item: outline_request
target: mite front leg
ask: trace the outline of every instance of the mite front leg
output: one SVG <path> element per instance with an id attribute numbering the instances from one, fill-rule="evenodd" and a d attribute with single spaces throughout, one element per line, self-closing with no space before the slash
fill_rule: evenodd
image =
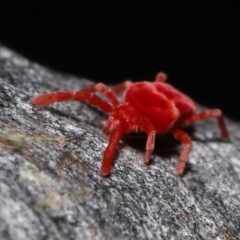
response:
<path id="1" fill-rule="evenodd" d="M 184 122 L 180 125 L 183 126 L 191 125 L 198 121 L 207 119 L 208 118 L 216 118 L 218 122 L 218 126 L 221 132 L 221 135 L 222 139 L 226 140 L 229 138 L 229 134 L 224 120 L 222 115 L 222 111 L 219 109 L 214 109 L 210 110 L 204 110 L 201 112 L 197 114 L 195 114 L 191 116 L 184 120 Z"/>
<path id="2" fill-rule="evenodd" d="M 188 135 L 188 134 L 183 131 L 179 129 L 174 129 L 170 131 L 174 136 L 177 139 L 183 143 L 183 149 L 181 154 L 180 155 L 178 163 L 176 168 L 176 172 L 178 176 L 182 176 L 185 168 L 186 163 L 188 159 L 188 156 L 191 150 L 192 146 L 192 142 Z"/>
<path id="3" fill-rule="evenodd" d="M 109 175 L 111 172 L 112 165 L 112 161 L 115 155 L 116 150 L 119 142 L 122 136 L 122 130 L 118 128 L 110 134 L 109 143 L 104 153 L 104 155 L 100 172 L 101 172 L 102 175 L 105 176 Z"/>
<path id="4" fill-rule="evenodd" d="M 115 94 L 116 95 L 120 94 L 123 90 L 124 91 L 134 83 L 131 82 L 133 81 L 127 80 L 123 82 L 115 86 L 114 86 L 112 90 Z"/>
<path id="5" fill-rule="evenodd" d="M 116 96 L 114 91 L 113 91 L 104 84 L 102 83 L 96 83 L 98 84 L 93 84 L 85 87 L 80 90 L 81 91 L 90 93 L 99 92 L 103 94 L 104 96 L 110 100 L 113 106 L 118 106 L 119 104 L 119 102 Z"/>
<path id="6" fill-rule="evenodd" d="M 72 99 L 73 92 L 65 91 L 56 91 L 58 92 L 54 92 L 46 94 L 39 95 L 33 98 L 31 101 L 34 105 L 40 106 L 44 106 L 52 104 L 56 102 L 61 102 L 66 101 Z"/>
<path id="7" fill-rule="evenodd" d="M 40 106 L 44 106 L 49 105 L 56 102 L 61 102 L 69 100 L 78 101 L 86 101 L 93 105 L 97 106 L 100 109 L 106 112 L 111 112 L 113 108 L 112 106 L 97 96 L 92 93 L 84 92 L 80 91 L 72 92 L 66 92 L 59 91 L 51 93 L 40 95 L 35 97 L 31 100 L 34 105 Z"/>

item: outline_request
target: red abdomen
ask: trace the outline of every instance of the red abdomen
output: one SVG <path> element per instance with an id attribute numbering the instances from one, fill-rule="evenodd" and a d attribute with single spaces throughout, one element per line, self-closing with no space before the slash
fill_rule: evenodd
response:
<path id="1" fill-rule="evenodd" d="M 149 118 L 154 125 L 158 133 L 163 133 L 167 132 L 177 123 L 196 112 L 196 106 L 193 100 L 170 85 L 166 83 L 162 82 L 140 82 L 132 84 L 126 91 L 124 97 L 124 102 L 129 103 L 136 108 L 142 112 L 145 116 Z"/>

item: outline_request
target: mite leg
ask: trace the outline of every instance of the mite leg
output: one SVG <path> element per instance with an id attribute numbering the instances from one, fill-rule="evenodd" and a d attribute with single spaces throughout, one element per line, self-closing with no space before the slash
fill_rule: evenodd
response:
<path id="1" fill-rule="evenodd" d="M 163 73 L 164 72 L 159 72 L 155 78 L 155 82 L 165 82 L 167 79 L 167 74 Z"/>
<path id="2" fill-rule="evenodd" d="M 148 133 L 146 146 L 145 151 L 144 157 L 143 159 L 145 164 L 148 164 L 150 160 L 152 153 L 152 152 L 154 149 L 155 143 L 155 139 L 156 131 L 151 131 Z"/>
<path id="3" fill-rule="evenodd" d="M 186 163 L 188 159 L 189 152 L 191 151 L 192 146 L 192 142 L 188 135 L 188 134 L 183 131 L 179 129 L 175 129 L 171 130 L 171 132 L 174 136 L 177 139 L 183 143 L 183 149 L 181 154 L 180 155 L 178 163 L 176 168 L 176 172 L 178 176 L 182 176 L 183 173 L 185 168 Z"/>
<path id="4" fill-rule="evenodd" d="M 72 92 L 63 92 L 57 91 L 59 92 L 55 92 L 47 94 L 37 96 L 31 100 L 34 105 L 43 106 L 45 106 L 51 104 L 55 102 L 60 102 L 69 100 L 78 101 L 86 101 L 93 105 L 97 106 L 97 107 L 103 111 L 107 112 L 111 112 L 112 110 L 112 106 L 97 96 L 92 93 L 84 92 L 80 91 Z"/>
<path id="5" fill-rule="evenodd" d="M 113 91 L 105 85 L 102 83 L 96 83 L 98 84 L 93 84 L 89 86 L 87 86 L 83 88 L 80 90 L 78 91 L 82 91 L 92 93 L 97 92 L 95 91 L 102 93 L 105 97 L 109 99 L 113 106 L 115 106 L 119 105 L 119 102 L 116 96 L 114 91 Z"/>
<path id="6" fill-rule="evenodd" d="M 122 136 L 122 130 L 118 128 L 118 129 L 113 132 L 110 134 L 109 143 L 104 153 L 104 155 L 100 172 L 101 172 L 102 175 L 105 176 L 109 175 L 111 172 L 112 165 L 112 161 L 115 155 L 116 150 L 119 142 Z"/>
<path id="7" fill-rule="evenodd" d="M 222 139 L 227 139 L 229 138 L 229 134 L 225 123 L 222 115 L 222 111 L 219 109 L 214 109 L 210 110 L 204 110 L 201 112 L 197 114 L 195 114 L 191 116 L 184 120 L 181 126 L 184 126 L 191 125 L 198 121 L 207 119 L 208 118 L 216 118 L 218 123 L 218 126 L 221 132 L 221 135 Z"/>
<path id="8" fill-rule="evenodd" d="M 131 82 L 133 81 L 127 80 L 123 82 L 115 86 L 114 86 L 112 90 L 115 94 L 116 95 L 120 94 L 121 92 L 125 90 L 134 83 Z"/>

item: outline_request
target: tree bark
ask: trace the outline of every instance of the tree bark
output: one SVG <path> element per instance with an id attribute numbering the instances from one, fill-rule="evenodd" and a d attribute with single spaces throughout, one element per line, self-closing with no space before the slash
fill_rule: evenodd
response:
<path id="1" fill-rule="evenodd" d="M 221 140 L 216 120 L 207 120 L 199 123 L 189 132 L 193 142 L 193 148 L 189 157 L 188 169 L 182 179 L 174 174 L 181 147 L 168 136 L 158 137 L 156 150 L 149 165 L 144 165 L 142 159 L 144 148 L 135 145 L 135 134 L 128 142 L 127 146 L 118 150 L 111 176 L 107 178 L 102 177 L 99 172 L 103 153 L 108 141 L 101 131 L 102 125 L 107 116 L 86 103 L 72 102 L 57 103 L 44 108 L 34 107 L 29 100 L 38 94 L 59 90 L 76 90 L 89 84 L 88 80 L 58 73 L 34 63 L 0 45 L 0 223 L 0 239 L 86 239 L 236 239 L 240 239 L 240 143 L 240 131 L 239 124 L 227 119 L 226 120 L 231 139 L 228 143 Z"/>

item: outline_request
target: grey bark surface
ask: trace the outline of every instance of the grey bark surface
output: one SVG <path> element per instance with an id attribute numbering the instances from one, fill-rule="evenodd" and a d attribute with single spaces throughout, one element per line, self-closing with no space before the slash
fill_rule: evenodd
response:
<path id="1" fill-rule="evenodd" d="M 144 165 L 142 159 L 143 150 L 128 145 L 121 149 L 115 159 L 111 176 L 107 178 L 100 176 L 99 171 L 103 152 L 108 142 L 101 129 L 106 115 L 85 103 L 73 102 L 57 103 L 44 108 L 37 108 L 30 103 L 30 99 L 38 94 L 59 90 L 76 90 L 88 85 L 91 81 L 55 72 L 30 61 L 0 45 L 0 239 L 34 239 L 146 239 L 240 239 L 240 125 L 226 118 L 231 140 L 227 142 L 220 141 L 220 134 L 215 120 L 208 120 L 196 124 L 190 135 L 193 140 L 193 147 L 189 159 L 190 168 L 182 178 L 175 176 L 175 168 L 182 145 L 176 145 L 176 149 L 164 155 L 164 148 L 154 154 L 150 165 Z M 158 141 L 165 141 L 163 136 Z"/>

